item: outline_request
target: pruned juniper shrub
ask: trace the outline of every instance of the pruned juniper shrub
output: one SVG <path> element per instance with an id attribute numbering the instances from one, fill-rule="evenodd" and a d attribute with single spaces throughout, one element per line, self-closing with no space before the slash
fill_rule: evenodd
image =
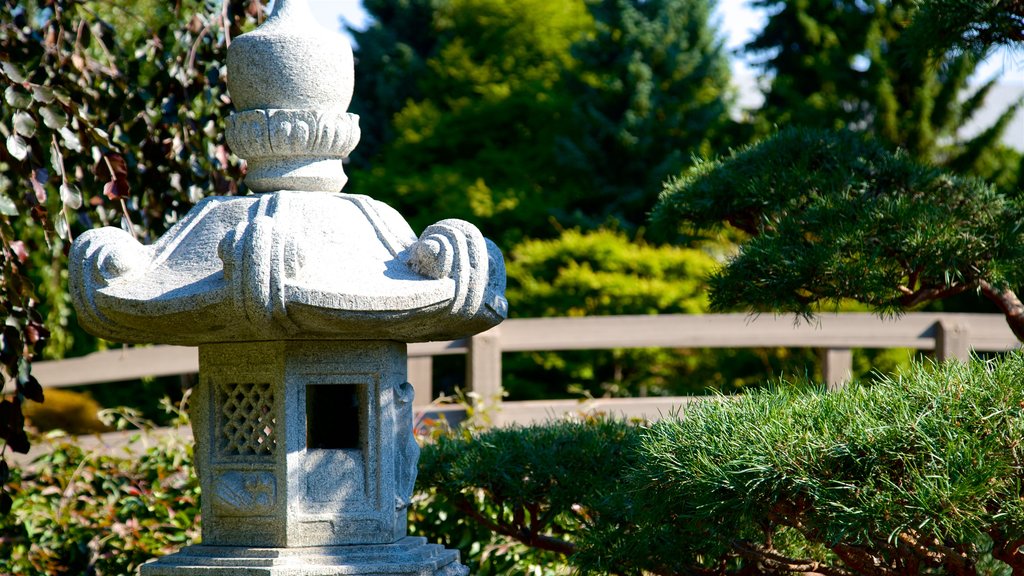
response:
<path id="1" fill-rule="evenodd" d="M 412 523 L 418 534 L 461 549 L 472 574 L 569 574 L 565 559 L 577 550 L 576 540 L 594 521 L 616 521 L 628 507 L 621 489 L 624 473 L 636 466 L 638 436 L 632 424 L 604 419 L 590 419 L 519 428 L 498 428 L 472 434 L 457 432 L 440 436 L 424 448 L 420 462 L 418 488 L 429 495 L 429 508 L 445 511 L 445 517 L 424 515 L 414 504 Z M 478 554 L 479 541 L 488 542 L 494 535 L 499 538 L 488 543 L 494 550 L 511 551 L 521 557 L 514 562 L 500 554 Z M 478 540 L 461 547 L 458 535 L 475 532 Z M 518 543 L 534 549 L 529 555 L 509 543 Z"/>
<path id="2" fill-rule="evenodd" d="M 497 533 L 540 548 L 562 552 L 581 574 L 821 574 L 825 575 L 970 574 L 1024 574 L 1024 503 L 1021 440 L 1024 436 L 1024 355 L 1013 353 L 996 360 L 916 366 L 899 377 L 881 379 L 870 387 L 853 385 L 832 394 L 805 386 L 780 384 L 770 390 L 695 404 L 683 416 L 642 427 L 600 420 L 493 431 L 443 439 L 425 450 L 420 481 L 464 514 Z"/>
<path id="3" fill-rule="evenodd" d="M 597 418 L 520 428 L 438 434 L 423 450 L 418 499 L 411 512 L 413 532 L 461 549 L 475 575 L 536 574 L 790 574 L 853 575 L 952 574 L 1024 574 L 1024 504 L 1021 439 L 1024 435 L 1024 355 L 1016 351 L 996 360 L 917 366 L 900 376 L 828 393 L 809 386 L 786 384 L 740 396 L 712 399 L 690 406 L 685 413 L 647 426 Z M 198 493 L 187 444 L 160 442 L 141 456 L 94 455 L 63 442 L 27 471 L 13 471 L 18 501 L 12 514 L 0 520 L 0 574 L 129 574 L 145 559 L 167 553 L 198 537 Z"/>

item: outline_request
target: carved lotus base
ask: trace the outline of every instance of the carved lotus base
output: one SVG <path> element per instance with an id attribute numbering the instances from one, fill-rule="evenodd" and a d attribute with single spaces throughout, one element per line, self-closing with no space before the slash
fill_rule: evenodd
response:
<path id="1" fill-rule="evenodd" d="M 468 568 L 460 564 L 458 551 L 446 549 L 439 545 L 427 544 L 425 538 L 407 537 L 388 545 L 365 545 L 295 548 L 260 548 L 198 545 L 187 547 L 176 553 L 145 564 L 140 569 L 141 576 L 391 576 L 469 576 Z"/>

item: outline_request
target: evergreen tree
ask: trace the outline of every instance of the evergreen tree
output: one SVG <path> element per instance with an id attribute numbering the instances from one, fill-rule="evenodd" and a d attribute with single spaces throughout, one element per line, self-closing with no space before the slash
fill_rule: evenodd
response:
<path id="1" fill-rule="evenodd" d="M 595 20 L 595 31 L 574 47 L 580 71 L 567 77 L 574 98 L 573 131 L 563 139 L 562 161 L 573 169 L 577 181 L 586 183 L 587 196 L 575 199 L 567 208 L 576 214 L 563 216 L 563 220 L 592 225 L 611 218 L 627 227 L 642 224 L 660 182 L 688 164 L 694 155 L 704 155 L 727 144 L 730 102 L 728 61 L 710 21 L 714 0 L 593 0 L 587 5 Z"/>
<path id="2" fill-rule="evenodd" d="M 632 228 L 642 224 L 658 181 L 684 167 L 693 153 L 708 153 L 722 138 L 718 135 L 727 125 L 728 64 L 708 22 L 712 4 L 707 0 L 676 2 L 622 0 L 549 2 L 541 0 L 449 0 L 431 3 L 413 0 L 400 3 L 370 2 L 366 6 L 377 23 L 357 36 L 357 86 L 354 108 L 362 115 L 365 138 L 356 164 L 367 171 L 353 175 L 351 188 L 394 204 L 419 229 L 435 215 L 422 210 L 424 206 L 444 205 L 445 214 L 474 221 L 506 247 L 524 237 L 553 237 L 561 227 L 580 225 L 590 229 L 612 218 Z"/>
<path id="3" fill-rule="evenodd" d="M 1019 108 L 1020 102 L 1006 109 L 991 128 L 964 140 L 956 131 L 979 111 L 996 80 L 972 90 L 967 83 L 982 54 L 978 51 L 922 49 L 920 24 L 912 31 L 907 29 L 921 2 L 915 0 L 756 0 L 754 4 L 773 13 L 763 31 L 746 47 L 749 54 L 762 57 L 760 65 L 769 76 L 765 105 L 761 112 L 764 120 L 773 124 L 862 131 L 887 143 L 891 147 L 906 150 L 916 159 L 940 164 L 958 171 L 991 176 L 1005 157 L 1000 142 L 1006 127 Z M 1001 2 L 970 3 L 976 5 L 997 5 Z M 952 43 L 948 36 L 939 42 Z"/>
<path id="4" fill-rule="evenodd" d="M 786 125 L 795 122 L 805 126 L 836 129 L 849 127 L 862 121 L 870 108 L 871 99 L 868 94 L 868 75 L 863 66 L 875 13 L 876 2 L 866 6 L 862 0 L 753 0 L 751 5 L 771 14 L 764 28 L 744 49 L 765 73 L 765 101 L 759 115 L 770 125 Z"/>
<path id="5" fill-rule="evenodd" d="M 736 151 L 727 158 L 703 164 L 668 183 L 653 216 L 655 223 L 672 227 L 683 221 L 703 229 L 729 223 L 752 237 L 710 281 L 712 309 L 746 308 L 753 311 L 773 310 L 810 316 L 822 305 L 833 306 L 848 298 L 869 304 L 884 315 L 972 291 L 985 296 L 1004 313 L 1013 332 L 1024 341 L 1024 306 L 1015 291 L 1024 283 L 1024 242 L 1020 201 L 1000 194 L 993 186 L 975 178 L 962 178 L 916 162 L 907 153 L 893 153 L 855 133 L 790 128 L 756 145 Z"/>

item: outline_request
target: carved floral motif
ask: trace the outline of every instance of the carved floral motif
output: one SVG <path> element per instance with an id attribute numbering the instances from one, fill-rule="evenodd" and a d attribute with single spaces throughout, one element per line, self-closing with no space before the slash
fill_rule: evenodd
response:
<path id="1" fill-rule="evenodd" d="M 272 513 L 276 498 L 276 481 L 272 472 L 253 472 L 233 471 L 222 474 L 217 480 L 213 496 L 213 506 L 218 513 L 228 516 L 262 516 Z"/>

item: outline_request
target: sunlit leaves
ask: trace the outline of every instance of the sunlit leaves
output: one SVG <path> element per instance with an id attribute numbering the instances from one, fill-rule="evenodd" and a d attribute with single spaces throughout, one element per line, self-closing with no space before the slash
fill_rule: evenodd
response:
<path id="1" fill-rule="evenodd" d="M 4 94 L 6 103 L 15 108 L 28 108 L 32 103 L 32 96 L 18 87 L 12 85 L 7 88 Z"/>
<path id="2" fill-rule="evenodd" d="M 13 83 L 22 83 L 26 81 L 26 79 L 19 69 L 13 64 L 10 62 L 4 61 L 0 63 L 0 69 Z"/>
<path id="3" fill-rule="evenodd" d="M 122 225 L 148 243 L 184 214 L 192 204 L 191 188 L 224 194 L 238 193 L 241 176 L 240 161 L 227 153 L 220 129 L 230 111 L 223 73 L 206 73 L 223 69 L 227 40 L 255 26 L 253 0 L 233 0 L 214 4 L 200 0 L 170 3 L 142 0 L 129 10 L 94 0 L 69 0 L 39 6 L 17 2 L 0 11 L 0 93 L 0 295 L 0 321 L 5 321 L 4 342 L 0 357 L 8 380 L 18 377 L 21 398 L 43 398 L 30 376 L 30 361 L 41 353 L 52 328 L 56 334 L 48 353 L 59 357 L 73 344 L 84 350 L 90 337 L 72 324 L 62 267 L 72 239 L 82 230 L 97 225 Z M 20 427 L 22 421 L 9 408 L 0 409 L 0 426 Z M 13 432 L 4 437 L 11 448 L 26 446 L 27 440 Z M 202 27 L 189 26 L 195 15 L 201 15 Z"/>
<path id="4" fill-rule="evenodd" d="M 0 214 L 7 216 L 17 216 L 19 212 L 17 205 L 8 195 L 0 195 Z"/>
<path id="5" fill-rule="evenodd" d="M 60 196 L 61 200 L 66 207 L 72 210 L 78 210 L 82 205 L 83 201 L 81 192 L 77 187 L 71 184 L 62 184 L 60 188 Z"/>
<path id="6" fill-rule="evenodd" d="M 24 160 L 27 156 L 29 152 L 29 146 L 23 137 L 17 134 L 13 134 L 7 138 L 7 149 L 11 156 L 18 160 Z"/>
<path id="7" fill-rule="evenodd" d="M 33 85 L 32 87 L 33 97 L 36 101 L 45 104 L 50 104 L 56 99 L 56 95 L 52 89 L 48 87 L 39 85 Z"/>
<path id="8" fill-rule="evenodd" d="M 39 109 L 39 113 L 46 127 L 56 130 L 59 130 L 63 128 L 67 125 L 67 117 L 65 113 L 56 106 L 44 106 Z"/>
<path id="9" fill-rule="evenodd" d="M 34 117 L 30 114 L 26 112 L 16 112 L 13 117 L 14 127 L 15 131 L 24 136 L 30 138 L 35 135 L 36 127 L 36 122 Z"/>
<path id="10" fill-rule="evenodd" d="M 128 198 L 131 192 L 131 187 L 128 181 L 128 171 L 124 158 L 118 154 L 104 154 L 94 167 L 93 172 L 100 181 L 105 181 L 103 192 L 106 197 L 112 200 L 116 200 Z"/>

